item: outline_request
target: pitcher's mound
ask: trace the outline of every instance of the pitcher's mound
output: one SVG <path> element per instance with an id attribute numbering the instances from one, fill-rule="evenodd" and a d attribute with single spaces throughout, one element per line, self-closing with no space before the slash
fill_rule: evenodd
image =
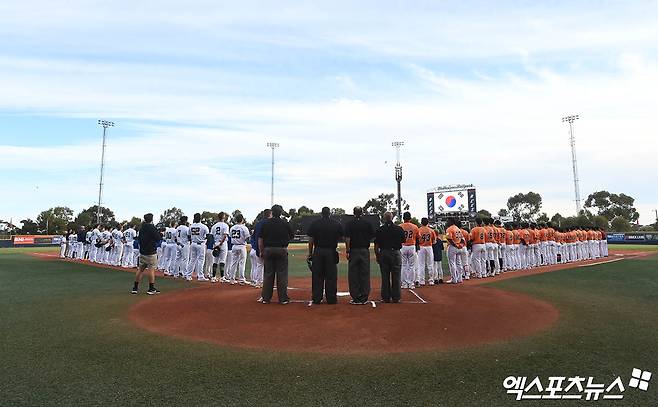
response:
<path id="1" fill-rule="evenodd" d="M 430 286 L 411 291 L 403 289 L 403 302 L 399 304 L 348 305 L 349 297 L 340 297 L 337 305 L 308 305 L 310 294 L 307 280 L 296 279 L 290 281 L 292 303 L 284 306 L 274 302 L 266 305 L 257 302 L 260 291 L 250 287 L 211 285 L 150 297 L 132 307 L 128 317 L 139 326 L 153 332 L 190 340 L 208 342 L 229 347 L 280 351 L 342 354 L 375 354 L 443 350 L 504 341 L 531 335 L 549 327 L 558 319 L 558 311 L 549 303 L 521 294 L 479 286 Z M 373 290 L 371 298 L 379 299 L 379 290 Z M 338 288 L 345 291 L 346 283 L 341 281 Z"/>

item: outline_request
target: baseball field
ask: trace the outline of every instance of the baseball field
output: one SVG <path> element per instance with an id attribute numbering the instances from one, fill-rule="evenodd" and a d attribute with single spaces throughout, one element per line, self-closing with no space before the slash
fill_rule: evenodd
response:
<path id="1" fill-rule="evenodd" d="M 257 304 L 258 290 L 247 287 L 159 279 L 160 296 L 129 295 L 133 275 L 123 271 L 56 259 L 57 249 L 0 249 L 0 327 L 2 338 L 0 406 L 179 405 L 244 405 L 411 406 L 512 405 L 521 403 L 502 386 L 508 376 L 542 377 L 593 377 L 595 382 L 610 384 L 619 375 L 626 387 L 619 405 L 658 405 L 658 384 L 653 380 L 646 391 L 627 386 L 633 368 L 658 373 L 658 247 L 638 246 L 611 247 L 611 258 L 563 268 L 509 273 L 502 278 L 470 281 L 462 286 L 438 285 L 405 292 L 402 304 L 347 305 L 348 297 L 341 297 L 339 305 L 308 305 L 310 279 L 302 246 L 290 250 L 292 304 Z M 347 291 L 345 261 L 341 263 L 339 291 Z M 373 299 L 377 299 L 377 267 L 373 262 Z M 551 402 L 578 405 L 578 400 Z"/>

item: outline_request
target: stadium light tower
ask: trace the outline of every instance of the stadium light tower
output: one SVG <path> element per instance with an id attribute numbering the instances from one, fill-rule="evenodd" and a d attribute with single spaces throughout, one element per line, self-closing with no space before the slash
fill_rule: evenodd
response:
<path id="1" fill-rule="evenodd" d="M 562 118 L 562 122 L 565 122 L 569 124 L 570 137 L 570 141 L 572 152 L 572 163 L 574 183 L 575 197 L 576 206 L 577 210 L 576 215 L 577 216 L 581 213 L 581 203 L 579 187 L 579 182 L 576 151 L 574 131 L 573 130 L 573 123 L 579 119 L 579 115 L 570 115 Z"/>
<path id="2" fill-rule="evenodd" d="M 281 144 L 274 142 L 267 142 L 267 147 L 271 148 L 271 206 L 275 205 L 274 204 L 274 175 L 275 155 L 275 149 L 281 146 L 279 145 Z"/>
<path id="3" fill-rule="evenodd" d="M 115 123 L 111 121 L 103 120 L 98 120 L 98 124 L 103 127 L 102 147 L 101 162 L 100 173 L 99 190 L 97 212 L 97 223 L 100 223 L 101 211 L 102 197 L 104 174 L 105 159 L 106 139 L 106 133 L 108 127 L 114 127 Z"/>
<path id="4" fill-rule="evenodd" d="M 399 220 L 402 220 L 402 215 L 401 200 L 402 202 L 401 193 L 402 167 L 400 161 L 400 147 L 404 146 L 404 142 L 400 141 L 395 141 L 397 142 L 392 142 L 392 146 L 396 148 L 396 158 L 395 173 L 395 177 L 397 184 L 397 215 Z"/>

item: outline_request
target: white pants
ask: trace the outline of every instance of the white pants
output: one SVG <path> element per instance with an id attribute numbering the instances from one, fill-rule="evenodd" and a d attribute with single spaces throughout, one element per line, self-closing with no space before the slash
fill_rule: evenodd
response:
<path id="1" fill-rule="evenodd" d="M 132 262 L 134 268 L 138 266 L 139 258 L 139 249 L 132 248 L 133 264 Z"/>
<path id="2" fill-rule="evenodd" d="M 205 254 L 204 269 L 203 271 L 205 276 L 211 277 L 212 273 L 213 258 L 212 253 L 212 249 L 207 249 L 206 247 Z"/>
<path id="3" fill-rule="evenodd" d="M 433 265 L 434 261 L 433 251 L 431 246 L 421 246 L 418 252 L 418 263 L 416 281 L 420 282 L 421 284 L 425 284 L 426 278 L 425 280 L 426 271 L 427 269 L 427 281 L 431 281 L 434 280 L 434 269 Z"/>
<path id="4" fill-rule="evenodd" d="M 181 274 L 187 277 L 191 277 L 185 274 L 187 273 L 187 268 L 189 260 L 190 252 L 190 244 L 186 243 L 178 246 L 177 254 L 176 259 L 176 264 L 175 273 Z"/>
<path id="5" fill-rule="evenodd" d="M 120 264 L 122 253 L 123 244 L 121 243 L 115 243 L 110 253 L 110 263 L 115 266 L 119 266 Z"/>
<path id="6" fill-rule="evenodd" d="M 444 276 L 444 272 L 442 264 L 442 261 L 434 261 L 434 280 L 438 279 L 443 280 Z"/>
<path id="7" fill-rule="evenodd" d="M 166 266 L 165 262 L 166 258 L 165 254 L 167 245 L 166 243 L 162 243 L 160 247 L 158 247 L 156 252 L 157 258 L 157 268 L 160 270 L 165 270 L 166 272 Z"/>
<path id="8" fill-rule="evenodd" d="M 255 250 L 251 248 L 250 252 L 251 272 L 250 276 L 252 283 L 257 285 L 261 285 L 263 281 L 263 264 L 262 259 L 258 257 Z"/>
<path id="9" fill-rule="evenodd" d="M 121 266 L 125 268 L 129 268 L 133 266 L 132 262 L 133 260 L 133 247 L 132 243 L 125 243 L 123 246 L 123 250 L 121 260 Z"/>
<path id="10" fill-rule="evenodd" d="M 164 268 L 165 272 L 169 275 L 175 275 L 177 262 L 176 258 L 178 247 L 176 243 L 167 243 L 164 253 Z"/>
<path id="11" fill-rule="evenodd" d="M 66 256 L 66 251 L 67 247 L 66 243 L 62 243 L 60 247 L 60 258 L 65 258 Z"/>
<path id="12" fill-rule="evenodd" d="M 186 271 L 186 276 L 191 277 L 195 272 L 198 279 L 202 280 L 205 278 L 203 274 L 203 267 L 205 259 L 205 244 L 193 243 L 189 247 L 189 260 Z"/>
<path id="13" fill-rule="evenodd" d="M 600 252 L 602 257 L 608 257 L 607 241 L 606 240 L 603 240 L 599 241 L 600 248 Z"/>
<path id="14" fill-rule="evenodd" d="M 109 247 L 109 245 L 105 245 L 99 249 L 103 250 L 102 251 L 101 262 L 103 264 L 109 264 L 110 254 L 111 250 L 107 250 Z"/>
<path id="15" fill-rule="evenodd" d="M 247 256 L 246 246 L 242 245 L 234 245 L 231 250 L 231 262 L 228 269 L 226 278 L 230 280 L 239 280 L 241 283 L 246 281 L 245 275 L 246 257 Z"/>
<path id="16" fill-rule="evenodd" d="M 462 282 L 462 276 L 464 269 L 464 267 L 468 267 L 468 261 L 467 257 L 462 249 L 459 249 L 454 246 L 449 245 L 447 250 L 448 258 L 449 269 L 451 274 L 452 282 L 455 283 Z"/>
<path id="17" fill-rule="evenodd" d="M 487 258 L 486 244 L 479 243 L 481 244 L 473 244 L 472 249 L 472 254 L 473 260 L 474 270 L 478 277 L 483 278 L 486 274 L 486 264 Z"/>
<path id="18" fill-rule="evenodd" d="M 417 265 L 417 256 L 415 246 L 403 246 L 401 249 L 401 282 L 403 288 L 408 287 L 413 287 L 415 281 Z"/>
<path id="19" fill-rule="evenodd" d="M 213 264 L 226 264 L 227 257 L 228 253 L 228 245 L 229 244 L 225 243 L 220 246 L 219 247 L 219 254 L 218 256 L 213 258 Z"/>

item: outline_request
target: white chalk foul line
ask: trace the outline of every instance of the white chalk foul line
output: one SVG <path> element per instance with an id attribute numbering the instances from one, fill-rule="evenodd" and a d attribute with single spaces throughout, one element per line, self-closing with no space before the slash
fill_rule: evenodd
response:
<path id="1" fill-rule="evenodd" d="M 409 289 L 409 291 L 417 297 L 423 304 L 427 303 L 424 299 L 417 294 L 413 289 Z"/>
<path id="2" fill-rule="evenodd" d="M 599 265 L 604 264 L 611 263 L 619 261 L 624 260 L 624 258 L 618 258 L 616 259 L 615 259 L 599 262 L 587 264 L 580 265 L 577 267 L 586 267 Z"/>

